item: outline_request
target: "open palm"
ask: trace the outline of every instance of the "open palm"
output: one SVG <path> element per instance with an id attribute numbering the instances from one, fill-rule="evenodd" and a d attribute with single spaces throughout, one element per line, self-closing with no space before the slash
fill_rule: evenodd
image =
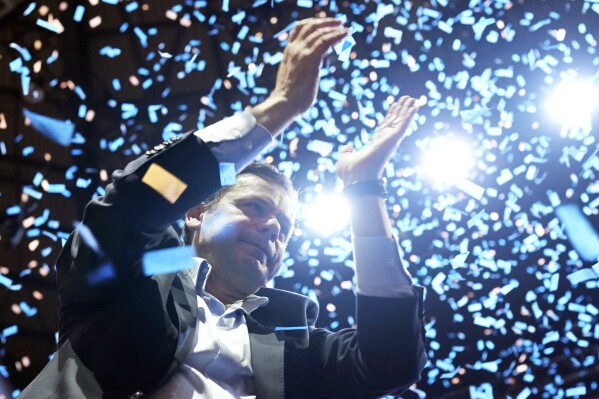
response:
<path id="1" fill-rule="evenodd" d="M 418 108 L 415 99 L 408 96 L 403 96 L 391 106 L 387 114 L 376 130 L 371 142 L 359 151 L 356 152 L 352 146 L 346 146 L 342 148 L 340 158 L 335 166 L 337 174 L 346 185 L 354 182 L 379 179 L 387 163 L 398 147 L 405 134 L 410 121 Z"/>

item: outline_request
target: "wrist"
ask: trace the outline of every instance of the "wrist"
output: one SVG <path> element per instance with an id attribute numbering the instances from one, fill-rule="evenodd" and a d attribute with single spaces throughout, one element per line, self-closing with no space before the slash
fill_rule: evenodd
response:
<path id="1" fill-rule="evenodd" d="M 297 113 L 293 106 L 287 98 L 279 95 L 273 94 L 266 99 L 261 103 L 251 108 L 250 111 L 256 119 L 257 123 L 263 126 L 275 137 L 283 130 L 290 125 L 293 120 L 300 113 Z"/>
<path id="2" fill-rule="evenodd" d="M 343 193 L 347 198 L 354 199 L 360 197 L 375 197 L 386 200 L 388 196 L 387 185 L 387 179 L 384 177 L 376 179 L 371 179 L 355 181 L 344 186 Z"/>

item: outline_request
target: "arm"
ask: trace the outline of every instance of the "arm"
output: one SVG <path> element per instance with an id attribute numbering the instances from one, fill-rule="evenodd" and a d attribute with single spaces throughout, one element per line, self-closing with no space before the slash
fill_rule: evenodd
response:
<path id="1" fill-rule="evenodd" d="M 108 283 L 140 277 L 141 259 L 143 252 L 176 243 L 176 237 L 169 233 L 169 226 L 191 208 L 222 187 L 219 167 L 221 162 L 234 162 L 238 171 L 270 144 L 272 138 L 276 136 L 313 103 L 318 88 L 320 63 L 327 50 L 348 32 L 333 18 L 301 20 L 291 33 L 277 77 L 276 85 L 272 93 L 264 102 L 245 112 L 234 116 L 200 131 L 187 133 L 173 143 L 164 143 L 112 174 L 113 182 L 107 187 L 105 195 L 90 202 L 86 208 L 83 220 L 97 244 L 96 249 L 78 230 L 71 236 L 57 263 L 63 304 L 72 301 L 86 301 L 105 292 L 106 284 L 91 287 L 86 278 L 106 264 L 112 265 L 115 275 Z"/>
<path id="2" fill-rule="evenodd" d="M 411 278 L 403 266 L 397 244 L 393 239 L 384 200 L 375 195 L 360 195 L 349 199 L 357 280 L 357 311 L 358 325 L 356 330 L 344 330 L 334 334 L 323 330 L 315 330 L 311 335 L 311 347 L 321 367 L 316 373 L 322 380 L 322 384 L 312 384 L 320 390 L 311 394 L 323 396 L 342 393 L 348 397 L 377 397 L 390 393 L 399 393 L 417 381 L 426 361 L 424 350 L 424 332 L 422 320 L 422 291 L 412 285 Z M 414 99 L 404 97 L 392 105 L 386 117 L 378 128 L 371 143 L 357 153 L 350 147 L 345 147 L 336 166 L 337 173 L 346 186 L 353 183 L 379 179 L 388 161 L 398 147 L 404 135 L 408 124 L 417 108 Z M 375 249 L 363 243 L 376 245 Z"/>
<path id="3" fill-rule="evenodd" d="M 322 59 L 331 47 L 348 33 L 348 29 L 341 27 L 339 20 L 332 18 L 310 18 L 299 22 L 291 31 L 288 44 L 285 49 L 283 60 L 278 70 L 275 89 L 266 101 L 252 108 L 251 112 L 256 118 L 258 123 L 264 126 L 275 137 L 284 129 L 299 115 L 311 107 L 316 97 L 319 81 L 319 69 Z"/>

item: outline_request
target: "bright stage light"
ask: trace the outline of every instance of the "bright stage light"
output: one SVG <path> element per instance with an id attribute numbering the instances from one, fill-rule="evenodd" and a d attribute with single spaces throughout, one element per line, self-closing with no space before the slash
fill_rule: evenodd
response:
<path id="1" fill-rule="evenodd" d="M 547 102 L 547 109 L 552 117 L 562 124 L 564 131 L 573 130 L 591 131 L 591 120 L 598 103 L 597 85 L 590 81 L 570 79 L 564 79 L 558 86 Z"/>
<path id="2" fill-rule="evenodd" d="M 326 237 L 333 233 L 347 228 L 349 221 L 349 209 L 347 204 L 343 197 L 339 195 L 329 194 L 320 194 L 310 203 L 304 204 L 303 209 L 303 218 L 307 227 L 312 230 Z"/>
<path id="3" fill-rule="evenodd" d="M 440 137 L 431 140 L 424 149 L 424 155 L 422 158 L 422 167 L 425 175 L 436 184 L 441 185 L 452 185 L 467 178 L 469 173 L 475 162 L 473 153 L 471 148 L 465 141 L 452 137 Z"/>

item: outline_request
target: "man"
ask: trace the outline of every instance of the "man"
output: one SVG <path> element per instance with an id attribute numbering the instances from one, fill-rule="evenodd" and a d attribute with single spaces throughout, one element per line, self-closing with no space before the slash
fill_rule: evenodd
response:
<path id="1" fill-rule="evenodd" d="M 303 295 L 261 287 L 277 273 L 295 221 L 295 195 L 289 180 L 266 164 L 249 164 L 294 118 L 311 106 L 317 93 L 320 60 L 347 32 L 334 18 L 303 20 L 292 30 L 272 95 L 263 103 L 216 124 L 156 147 L 114 174 L 104 196 L 94 199 L 86 208 L 82 225 L 70 237 L 57 263 L 60 310 L 60 349 L 50 363 L 22 394 L 24 398 L 56 397 L 249 398 L 318 398 L 375 397 L 403 391 L 418 379 L 425 362 L 421 291 L 412 286 L 410 278 L 402 266 L 397 245 L 393 240 L 384 203 L 384 189 L 379 180 L 385 165 L 397 147 L 416 108 L 414 99 L 405 97 L 391 107 L 371 143 L 358 153 L 346 146 L 336 167 L 350 201 L 357 275 L 358 327 L 334 333 L 314 327 L 318 306 Z M 149 251 L 180 245 L 171 224 L 184 215 L 188 239 L 197 251 L 196 266 L 178 273 L 144 276 L 141 258 Z M 239 174 L 234 185 L 226 187 L 224 170 L 232 165 Z M 101 283 L 90 283 L 90 275 L 97 276 L 99 270 L 111 270 L 115 275 Z"/>

